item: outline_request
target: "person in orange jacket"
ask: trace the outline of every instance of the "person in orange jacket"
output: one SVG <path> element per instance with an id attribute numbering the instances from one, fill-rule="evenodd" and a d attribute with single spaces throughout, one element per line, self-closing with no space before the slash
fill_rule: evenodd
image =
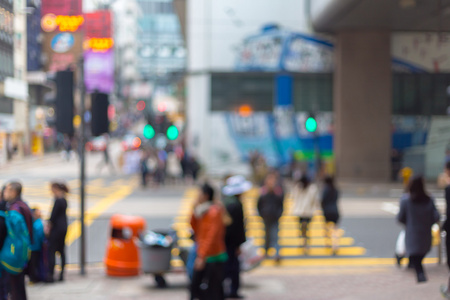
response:
<path id="1" fill-rule="evenodd" d="M 220 300 L 224 299 L 223 283 L 224 277 L 224 265 L 228 258 L 226 253 L 225 242 L 225 235 L 224 214 L 223 207 L 219 204 L 214 203 L 214 190 L 209 184 L 204 184 L 200 189 L 199 195 L 194 207 L 191 223 L 194 233 L 195 240 L 197 244 L 197 256 L 194 266 L 194 271 L 190 289 L 191 295 L 191 300 L 195 299 Z M 201 290 L 201 286 L 206 280 L 208 284 L 206 290 Z"/>

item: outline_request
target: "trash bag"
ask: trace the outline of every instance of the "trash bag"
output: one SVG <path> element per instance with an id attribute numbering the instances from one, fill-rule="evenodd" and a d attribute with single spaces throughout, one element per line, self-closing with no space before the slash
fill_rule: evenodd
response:
<path id="1" fill-rule="evenodd" d="M 172 247 L 172 246 L 174 242 L 173 238 L 169 235 L 166 235 L 162 234 L 152 231 L 146 231 L 141 237 L 141 239 L 142 243 L 146 246 L 159 247 L 168 248 Z"/>

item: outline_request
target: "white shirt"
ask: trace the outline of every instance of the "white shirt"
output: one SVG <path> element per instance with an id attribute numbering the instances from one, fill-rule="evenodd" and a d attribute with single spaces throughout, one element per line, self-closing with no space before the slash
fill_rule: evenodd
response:
<path id="1" fill-rule="evenodd" d="M 293 203 L 292 214 L 296 216 L 303 217 L 312 217 L 317 209 L 319 209 L 318 188 L 316 184 L 310 184 L 305 190 L 297 183 L 292 190 Z"/>

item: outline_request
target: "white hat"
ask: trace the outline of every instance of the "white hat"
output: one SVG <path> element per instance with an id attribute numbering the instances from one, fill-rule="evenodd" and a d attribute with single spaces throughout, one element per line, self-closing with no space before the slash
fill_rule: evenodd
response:
<path id="1" fill-rule="evenodd" d="M 227 179 L 226 185 L 223 189 L 223 194 L 227 196 L 230 196 L 239 195 L 245 192 L 246 192 L 252 188 L 252 184 L 251 182 L 246 180 L 243 176 L 239 175 L 237 175 L 231 177 Z"/>

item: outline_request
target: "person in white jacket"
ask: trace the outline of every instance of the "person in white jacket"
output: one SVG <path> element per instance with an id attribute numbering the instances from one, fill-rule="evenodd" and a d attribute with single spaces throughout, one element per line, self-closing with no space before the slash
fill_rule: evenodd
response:
<path id="1" fill-rule="evenodd" d="M 316 210 L 319 209 L 319 196 L 318 189 L 317 185 L 311 182 L 307 176 L 303 175 L 297 184 L 294 185 L 292 192 L 293 203 L 292 214 L 299 217 L 301 236 L 303 243 L 302 247 L 305 247 L 305 253 L 306 255 L 309 246 L 308 235 L 308 226 L 312 219 Z"/>

